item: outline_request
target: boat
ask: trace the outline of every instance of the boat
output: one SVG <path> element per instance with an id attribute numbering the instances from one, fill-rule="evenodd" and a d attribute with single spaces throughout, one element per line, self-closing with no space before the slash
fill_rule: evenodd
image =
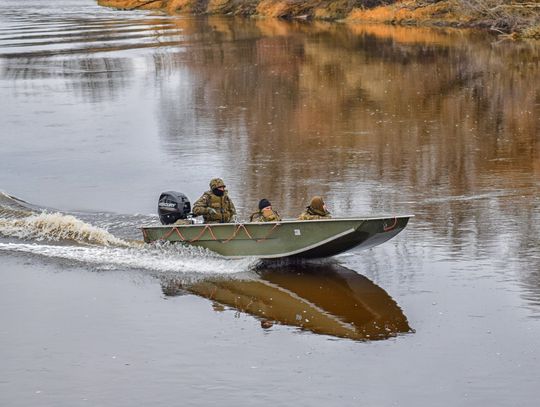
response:
<path id="1" fill-rule="evenodd" d="M 277 222 L 255 223 L 186 224 L 184 225 L 172 224 L 157 226 L 146 226 L 141 228 L 146 243 L 163 241 L 201 247 L 229 258 L 251 257 L 265 259 L 300 258 L 310 259 L 331 257 L 354 248 L 358 250 L 371 248 L 387 241 L 395 236 L 405 228 L 412 215 L 401 215 L 397 216 L 365 217 L 338 218 L 311 220 L 285 220 Z"/>

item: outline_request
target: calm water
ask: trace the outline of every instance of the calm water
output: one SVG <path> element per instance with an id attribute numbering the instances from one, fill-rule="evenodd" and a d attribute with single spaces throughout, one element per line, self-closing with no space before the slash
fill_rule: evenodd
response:
<path id="1" fill-rule="evenodd" d="M 539 395 L 540 279 L 540 44 L 501 41 L 483 34 L 440 30 L 220 18 L 171 17 L 152 12 L 116 11 L 99 7 L 91 0 L 25 1 L 3 0 L 0 4 L 0 338 L 0 406 L 162 406 L 181 405 L 408 406 L 536 406 Z M 322 194 L 335 216 L 415 213 L 406 230 L 388 243 L 366 252 L 350 252 L 325 263 L 263 264 L 251 259 L 232 261 L 182 247 L 140 245 L 138 225 L 157 223 L 155 212 L 158 193 L 173 189 L 186 193 L 194 202 L 215 175 L 223 177 L 240 213 L 245 219 L 263 196 L 270 199 L 284 217 L 298 216 L 312 194 Z"/>

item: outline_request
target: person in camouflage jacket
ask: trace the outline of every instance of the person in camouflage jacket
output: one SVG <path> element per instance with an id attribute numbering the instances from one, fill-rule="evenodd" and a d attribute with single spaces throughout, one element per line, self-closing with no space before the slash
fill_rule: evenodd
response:
<path id="1" fill-rule="evenodd" d="M 306 209 L 298 218 L 300 220 L 326 219 L 331 218 L 331 214 L 327 209 L 322 197 L 316 196 L 312 198 L 309 206 Z"/>
<path id="2" fill-rule="evenodd" d="M 281 221 L 281 218 L 277 212 L 273 210 L 270 202 L 266 199 L 261 199 L 258 205 L 259 211 L 253 213 L 250 217 L 250 222 L 274 222 Z"/>
<path id="3" fill-rule="evenodd" d="M 204 223 L 228 223 L 233 222 L 236 215 L 236 209 L 226 190 L 225 191 L 226 186 L 221 178 L 215 178 L 210 181 L 210 190 L 206 192 L 194 203 L 192 213 L 197 216 L 203 216 Z"/>

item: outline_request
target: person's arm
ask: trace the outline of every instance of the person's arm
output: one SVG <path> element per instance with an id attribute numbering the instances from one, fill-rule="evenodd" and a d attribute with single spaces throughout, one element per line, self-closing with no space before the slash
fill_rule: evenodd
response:
<path id="1" fill-rule="evenodd" d="M 233 216 L 237 214 L 235 207 L 231 199 L 230 198 L 229 196 L 228 198 L 230 205 L 230 207 L 232 215 Z"/>
<path id="2" fill-rule="evenodd" d="M 194 215 L 198 216 L 207 215 L 208 213 L 208 203 L 207 194 L 205 193 L 194 203 L 192 211 Z"/>

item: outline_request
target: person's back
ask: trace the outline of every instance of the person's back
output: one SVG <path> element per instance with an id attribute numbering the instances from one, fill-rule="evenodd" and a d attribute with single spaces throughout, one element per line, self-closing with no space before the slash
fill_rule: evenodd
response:
<path id="1" fill-rule="evenodd" d="M 305 220 L 326 219 L 331 218 L 331 214 L 327 209 L 322 197 L 318 196 L 314 196 L 311 200 L 310 204 L 303 213 L 299 215 L 298 220 Z"/>
<path id="2" fill-rule="evenodd" d="M 258 211 L 253 213 L 250 217 L 250 222 L 272 222 L 281 221 L 281 218 L 277 212 L 273 210 L 270 202 L 266 199 L 261 199 L 258 206 L 259 207 Z"/>
<path id="3" fill-rule="evenodd" d="M 226 187 L 222 179 L 218 178 L 215 178 L 210 181 L 210 191 L 207 191 L 194 203 L 192 211 L 194 215 L 203 217 L 205 223 L 227 223 L 231 222 L 236 214 L 236 210 L 233 203 L 225 189 Z"/>

